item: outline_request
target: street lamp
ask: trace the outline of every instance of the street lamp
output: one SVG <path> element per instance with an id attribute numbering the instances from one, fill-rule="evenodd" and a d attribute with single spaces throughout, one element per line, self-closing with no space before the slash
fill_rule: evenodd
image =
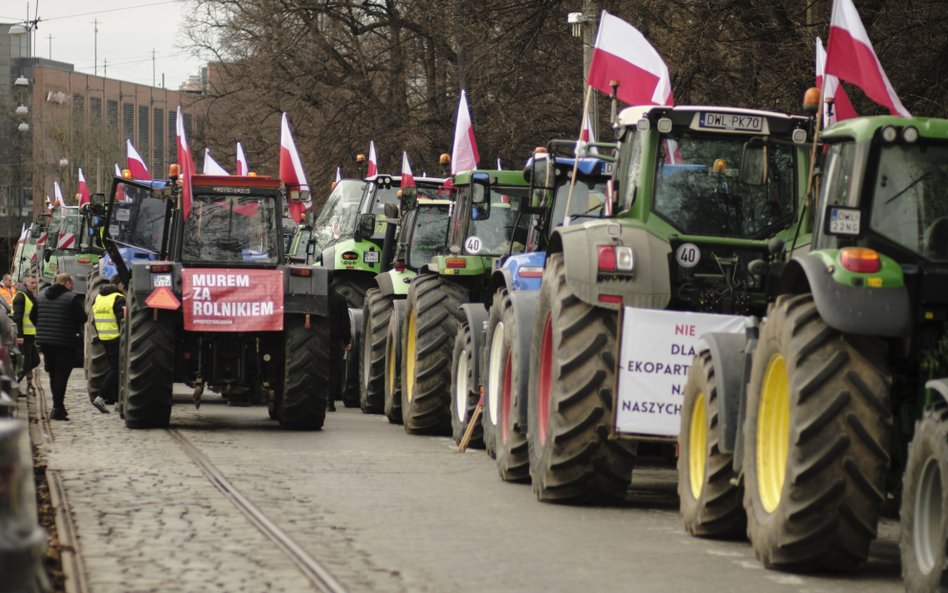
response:
<path id="1" fill-rule="evenodd" d="M 29 132 L 30 128 L 30 127 L 29 123 L 25 122 L 20 122 L 17 127 L 18 131 L 24 133 Z"/>
<path id="2" fill-rule="evenodd" d="M 582 0 L 582 12 L 572 12 L 567 15 L 567 20 L 573 37 L 582 39 L 583 49 L 583 92 L 585 97 L 588 85 L 586 79 L 589 72 L 592 59 L 596 21 L 596 8 L 591 0 Z M 595 97 L 589 104 L 589 110 L 591 134 L 598 139 L 598 107 Z"/>

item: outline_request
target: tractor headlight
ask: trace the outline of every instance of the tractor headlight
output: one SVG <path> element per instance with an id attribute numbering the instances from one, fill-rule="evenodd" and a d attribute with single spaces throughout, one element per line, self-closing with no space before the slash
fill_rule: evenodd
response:
<path id="1" fill-rule="evenodd" d="M 917 141 L 919 134 L 917 128 L 911 126 L 907 126 L 902 131 L 902 139 L 907 143 L 913 143 Z"/>
<path id="2" fill-rule="evenodd" d="M 890 143 L 895 141 L 898 136 L 898 132 L 896 128 L 892 126 L 884 126 L 881 131 L 881 136 L 884 141 Z"/>

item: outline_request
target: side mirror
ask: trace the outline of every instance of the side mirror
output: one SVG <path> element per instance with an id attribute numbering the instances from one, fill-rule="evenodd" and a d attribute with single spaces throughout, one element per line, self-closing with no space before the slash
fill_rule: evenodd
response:
<path id="1" fill-rule="evenodd" d="M 417 205 L 417 191 L 415 187 L 405 187 L 400 190 L 401 194 L 400 198 L 401 204 L 401 211 L 406 211 L 414 209 Z M 389 216 L 386 210 L 386 216 L 393 218 Z"/>
<path id="2" fill-rule="evenodd" d="M 474 173 L 472 176 L 472 182 L 471 186 L 472 190 L 472 203 L 477 204 L 489 203 L 490 191 L 490 176 L 486 173 Z"/>
<path id="3" fill-rule="evenodd" d="M 307 256 L 307 260 L 311 256 L 315 256 L 316 246 L 316 241 L 312 239 L 307 242 L 305 252 Z"/>
<path id="4" fill-rule="evenodd" d="M 96 193 L 91 195 L 91 203 L 94 205 L 103 205 L 106 203 L 105 194 L 103 193 Z"/>
<path id="5" fill-rule="evenodd" d="M 765 144 L 755 141 L 751 141 L 744 144 L 741 161 L 740 172 L 740 179 L 743 184 L 751 186 L 761 186 L 766 184 L 768 176 L 768 150 Z"/>
<path id="6" fill-rule="evenodd" d="M 365 213 L 360 215 L 358 223 L 358 235 L 357 239 L 359 240 L 370 237 L 374 234 L 376 225 L 376 217 L 374 213 Z"/>
<path id="7" fill-rule="evenodd" d="M 384 214 L 387 219 L 392 220 L 397 220 L 399 217 L 399 206 L 392 202 L 386 202 L 383 207 Z M 402 197 L 404 200 L 404 191 L 408 189 L 415 189 L 413 188 L 405 188 L 403 191 Z"/>

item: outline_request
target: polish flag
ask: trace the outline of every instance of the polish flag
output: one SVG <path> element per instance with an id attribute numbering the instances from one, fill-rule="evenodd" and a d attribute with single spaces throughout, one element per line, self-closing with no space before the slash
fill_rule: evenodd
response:
<path id="1" fill-rule="evenodd" d="M 115 199 L 115 201 L 124 201 L 125 195 L 124 186 L 120 184 L 117 188 Z M 115 173 L 115 177 L 123 178 L 122 170 L 116 162 L 114 166 Z"/>
<path id="2" fill-rule="evenodd" d="M 25 223 L 25 221 L 22 225 L 21 232 L 19 240 L 22 241 L 26 239 L 26 237 L 28 229 Z"/>
<path id="3" fill-rule="evenodd" d="M 91 203 L 91 197 L 88 185 L 84 177 L 82 169 L 78 168 L 78 192 L 79 196 L 78 205 L 81 206 L 85 204 Z"/>
<path id="4" fill-rule="evenodd" d="M 132 178 L 140 180 L 151 180 L 152 178 L 142 158 L 133 146 L 130 140 L 127 140 L 127 167 L 130 171 Z"/>
<path id="5" fill-rule="evenodd" d="M 374 141 L 370 141 L 370 145 L 369 149 L 367 173 L 366 178 L 371 179 L 377 176 L 378 172 L 377 158 L 375 146 Z"/>
<path id="6" fill-rule="evenodd" d="M 852 0 L 834 0 L 833 6 L 825 67 L 825 74 L 835 76 L 860 88 L 871 99 L 877 103 L 888 108 L 891 114 L 907 117 L 911 115 L 902 104 L 886 75 L 870 41 Z"/>
<path id="7" fill-rule="evenodd" d="M 48 213 L 52 212 L 54 208 L 52 201 L 50 199 L 49 195 L 46 195 L 45 200 L 45 202 Z"/>
<path id="8" fill-rule="evenodd" d="M 298 152 L 291 134 L 286 113 L 284 111 L 281 122 L 280 147 L 279 176 L 287 189 L 287 194 L 295 190 L 306 194 L 306 201 L 289 201 L 289 209 L 292 217 L 297 223 L 302 220 L 304 211 L 311 206 L 311 197 L 308 192 L 308 185 Z"/>
<path id="9" fill-rule="evenodd" d="M 836 122 L 857 117 L 857 114 L 844 89 L 840 86 L 838 78 L 832 75 L 825 75 L 826 54 L 821 40 L 818 36 L 815 41 L 816 77 L 816 87 L 821 88 L 824 101 L 833 99 L 833 110 L 831 114 L 824 113 L 824 127 L 831 125 Z"/>
<path id="10" fill-rule="evenodd" d="M 579 137 L 574 150 L 576 156 L 581 158 L 590 154 L 598 154 L 595 147 L 587 149 L 587 145 L 596 141 L 589 112 L 588 110 L 584 112 Z"/>
<path id="11" fill-rule="evenodd" d="M 187 219 L 191 211 L 192 193 L 192 177 L 194 173 L 194 162 L 192 157 L 186 136 L 183 115 L 180 104 L 177 109 L 176 124 L 177 148 L 177 157 L 180 169 L 180 177 L 182 185 L 182 210 L 183 218 Z"/>
<path id="12" fill-rule="evenodd" d="M 478 151 L 466 97 L 466 93 L 463 89 L 461 93 L 457 115 L 454 142 L 451 158 L 451 170 L 452 176 L 460 171 L 476 169 L 479 158 Z"/>
<path id="13" fill-rule="evenodd" d="M 229 174 L 220 164 L 213 159 L 208 148 L 205 148 L 203 171 L 203 174 L 212 175 L 228 176 Z"/>
<path id="14" fill-rule="evenodd" d="M 670 164 L 675 165 L 680 164 L 684 164 L 684 160 L 677 141 L 671 138 L 665 138 L 664 143 L 665 152 L 663 164 Z"/>
<path id="15" fill-rule="evenodd" d="M 54 186 L 55 206 L 66 206 L 61 188 L 58 181 L 53 181 Z"/>
<path id="16" fill-rule="evenodd" d="M 248 175 L 249 171 L 247 160 L 240 142 L 237 142 L 236 149 L 236 174 L 239 176 L 244 176 Z"/>
<path id="17" fill-rule="evenodd" d="M 603 10 L 588 75 L 588 84 L 607 95 L 612 93 L 610 81 L 618 81 L 617 98 L 631 105 L 674 105 L 671 82 L 668 68 L 656 50 L 636 28 Z"/>
<path id="18" fill-rule="evenodd" d="M 407 151 L 403 151 L 403 152 L 400 188 L 416 187 L 414 179 L 407 154 Z"/>

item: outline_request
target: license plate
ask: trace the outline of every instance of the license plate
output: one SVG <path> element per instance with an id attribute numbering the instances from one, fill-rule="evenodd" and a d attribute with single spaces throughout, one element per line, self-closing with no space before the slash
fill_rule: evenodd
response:
<path id="1" fill-rule="evenodd" d="M 365 251 L 364 254 L 364 263 L 378 263 L 379 261 L 380 253 L 377 251 Z"/>
<path id="2" fill-rule="evenodd" d="M 846 208 L 831 208 L 830 213 L 828 230 L 830 234 L 853 235 L 860 235 L 861 212 L 859 210 Z"/>
<path id="3" fill-rule="evenodd" d="M 153 288 L 158 287 L 171 287 L 171 274 L 153 274 L 152 277 L 152 282 Z"/>
<path id="4" fill-rule="evenodd" d="M 721 130 L 741 132 L 764 132 L 765 128 L 765 120 L 762 116 L 746 114 L 703 112 L 700 114 L 699 127 L 705 129 Z"/>

